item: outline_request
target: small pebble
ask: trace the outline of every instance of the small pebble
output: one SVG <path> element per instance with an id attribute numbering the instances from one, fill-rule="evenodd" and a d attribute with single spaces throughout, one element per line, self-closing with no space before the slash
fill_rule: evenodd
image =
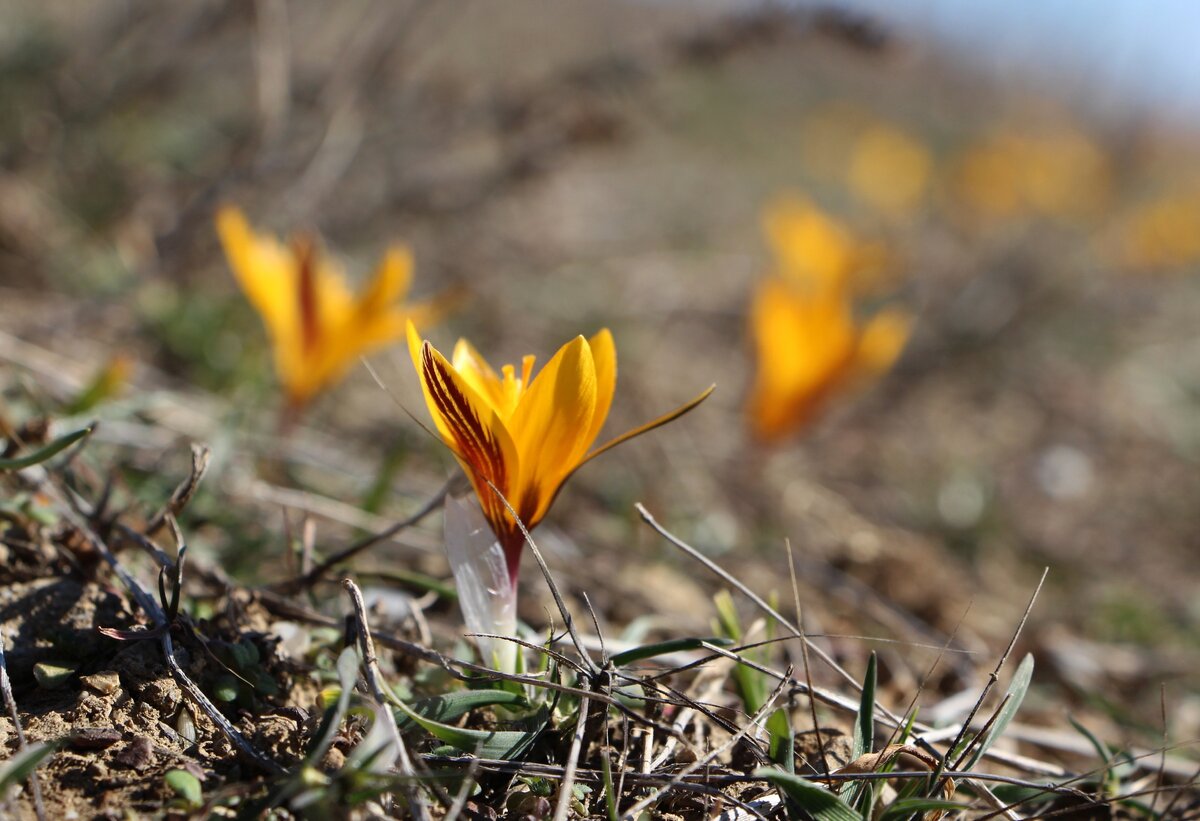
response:
<path id="1" fill-rule="evenodd" d="M 150 739 L 143 737 L 136 737 L 114 756 L 114 762 L 138 771 L 145 769 L 155 763 L 156 759 Z"/>
<path id="2" fill-rule="evenodd" d="M 102 695 L 112 695 L 118 692 L 121 687 L 121 681 L 118 673 L 114 671 L 102 671 L 91 675 L 81 676 L 82 683 L 89 688 Z"/>
<path id="3" fill-rule="evenodd" d="M 74 732 L 70 737 L 69 744 L 72 748 L 80 750 L 89 750 L 104 749 L 122 739 L 122 732 L 113 728 L 96 727 L 92 728 L 82 728 Z"/>

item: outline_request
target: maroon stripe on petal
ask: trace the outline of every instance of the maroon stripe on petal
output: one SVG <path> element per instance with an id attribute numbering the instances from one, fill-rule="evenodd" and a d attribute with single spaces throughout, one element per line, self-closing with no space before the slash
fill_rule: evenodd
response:
<path id="1" fill-rule="evenodd" d="M 454 444 L 458 454 L 474 474 L 481 494 L 487 494 L 481 501 L 487 517 L 498 534 L 509 528 L 504 504 L 486 487 L 489 481 L 503 492 L 508 493 L 508 466 L 505 462 L 503 450 L 494 432 L 482 422 L 470 402 L 443 365 L 433 354 L 431 346 L 426 342 L 422 350 L 422 375 L 437 408 L 455 440 Z"/>

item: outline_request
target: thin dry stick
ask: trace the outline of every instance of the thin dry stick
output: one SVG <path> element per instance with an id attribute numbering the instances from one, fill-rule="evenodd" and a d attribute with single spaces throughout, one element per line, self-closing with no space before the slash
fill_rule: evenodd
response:
<path id="1" fill-rule="evenodd" d="M 768 714 L 784 689 L 786 682 L 780 682 L 770 696 L 742 728 L 734 734 L 724 743 L 675 774 L 666 784 L 632 806 L 622 814 L 621 819 L 636 819 L 642 811 L 648 808 L 668 792 L 682 782 L 684 778 L 707 764 L 733 747 L 753 728 L 757 727 L 764 716 Z M 790 666 L 787 672 L 788 679 L 792 675 Z"/>
<path id="2" fill-rule="evenodd" d="M 953 750 L 960 744 L 976 714 L 999 679 L 999 674 L 1012 651 L 1027 621 L 1042 587 L 1048 575 L 1049 567 L 1045 567 L 1038 583 L 1011 638 L 1009 643 L 988 678 L 976 702 L 963 722 L 961 730 L 947 749 Z M 954 763 L 955 767 L 965 759 L 961 757 Z"/>
<path id="3" fill-rule="evenodd" d="M 737 589 L 763 611 L 775 619 L 795 636 L 799 638 L 820 658 L 859 693 L 862 686 L 827 653 L 804 636 L 798 628 L 743 583 L 693 547 L 680 539 L 660 525 L 641 503 L 636 503 L 635 508 L 643 520 L 653 529 L 675 546 L 683 551 Z M 883 705 L 876 703 L 875 708 L 889 719 L 894 725 L 899 724 L 900 718 L 896 716 Z"/>
<path id="4" fill-rule="evenodd" d="M 467 801 L 476 785 L 475 776 L 479 767 L 479 757 L 475 756 L 471 759 L 466 772 L 463 776 L 463 781 L 442 821 L 456 821 L 464 809 Z"/>
<path id="5" fill-rule="evenodd" d="M 919 700 L 946 652 L 950 651 L 950 644 L 956 636 L 967 614 L 970 610 L 972 603 L 968 603 L 950 635 L 931 664 L 928 670 L 919 683 L 917 689 L 905 710 L 905 715 L 912 715 Z M 900 726 L 892 726 L 888 739 L 881 749 L 885 749 L 893 743 L 901 730 Z"/>
<path id="6" fill-rule="evenodd" d="M 0 630 L 0 693 L 8 707 L 9 715 L 16 733 L 18 742 L 18 749 L 24 750 L 27 744 L 7 670 L 4 648 L 4 636 Z M 45 821 L 45 812 L 40 782 L 35 769 L 29 776 L 30 789 L 36 814 L 39 821 Z"/>
<path id="7" fill-rule="evenodd" d="M 189 476 L 177 487 L 163 507 L 147 523 L 144 533 L 147 538 L 151 538 L 165 523 L 167 516 L 177 516 L 184 509 L 196 492 L 209 467 L 211 451 L 205 444 L 193 443 L 191 447 L 192 464 Z"/>
<path id="8" fill-rule="evenodd" d="M 1166 762 L 1166 749 L 1169 744 L 1168 723 L 1166 705 L 1166 687 L 1165 682 L 1160 684 L 1160 712 L 1162 723 L 1162 730 L 1163 746 L 1158 769 L 1155 778 L 1155 784 L 1157 788 L 1161 789 L 1163 785 Z M 1158 797 L 1157 789 L 1152 795 L 1149 815 L 1154 818 Z"/>
<path id="9" fill-rule="evenodd" d="M 405 745 L 401 736 L 392 710 L 389 706 L 379 680 L 378 661 L 366 616 L 365 607 L 361 592 L 354 582 L 347 578 L 342 583 L 350 598 L 353 607 L 358 640 L 363 656 L 364 675 L 372 695 L 385 718 L 390 737 L 399 759 L 400 770 L 405 779 L 409 810 L 418 821 L 427 821 L 428 811 L 417 785 L 415 773 Z"/>
<path id="10" fill-rule="evenodd" d="M 589 698 L 585 696 L 579 701 L 578 716 L 572 742 L 562 780 L 552 821 L 565 821 L 570 807 L 570 800 L 575 778 L 575 774 L 582 751 L 583 740 L 586 728 L 589 704 Z"/>
<path id="11" fill-rule="evenodd" d="M 539 764 L 535 762 L 488 759 L 479 760 L 463 757 L 447 757 L 428 754 L 421 756 L 424 760 L 442 765 L 461 765 L 477 763 L 481 772 L 516 773 L 560 779 L 564 770 L 561 765 Z M 1046 784 L 1016 777 L 987 773 L 948 771 L 946 775 L 957 780 L 971 778 L 987 782 L 1021 787 L 1069 797 L 1086 796 L 1079 789 L 1053 784 Z M 860 780 L 928 779 L 930 772 L 926 769 L 909 771 L 833 773 L 828 776 L 810 776 L 814 780 L 834 784 Z M 718 785 L 745 783 L 762 783 L 763 778 L 749 774 L 732 774 L 705 773 L 697 775 L 688 774 L 677 785 L 704 783 Z M 640 785 L 658 786 L 680 777 L 675 775 L 653 773 L 645 775 L 631 770 L 629 780 Z M 598 781 L 603 776 L 600 771 L 581 768 L 577 770 L 577 780 Z M 1073 781 L 1096 774 L 1100 770 L 1093 770 L 1088 775 L 1076 777 Z"/>
<path id="12" fill-rule="evenodd" d="M 283 767 L 254 748 L 245 738 L 212 703 L 199 687 L 185 673 L 174 656 L 174 648 L 165 614 L 156 599 L 146 591 L 119 561 L 106 544 L 91 528 L 87 521 L 69 504 L 54 485 L 45 479 L 39 484 L 58 501 L 61 514 L 81 534 L 108 565 L 151 621 L 154 630 L 161 630 L 160 642 L 168 666 L 177 682 L 210 719 L 229 739 L 234 746 L 250 761 L 266 772 L 277 775 L 286 772 Z"/>
<path id="13" fill-rule="evenodd" d="M 804 634 L 804 625 L 800 603 L 797 579 L 790 538 L 785 540 L 791 584 L 796 614 L 796 623 L 801 635 L 801 647 L 805 681 L 810 692 L 813 690 L 808 650 L 808 642 Z M 815 738 L 820 757 L 821 771 L 826 775 L 830 773 L 824 744 L 816 710 L 816 700 L 810 696 L 808 699 Z"/>
<path id="14" fill-rule="evenodd" d="M 691 707 L 687 707 L 679 712 L 678 716 L 671 726 L 678 734 L 668 738 L 658 756 L 644 772 L 650 772 L 656 770 L 668 761 L 680 739 L 684 738 L 683 732 L 696 714 L 698 709 Z M 723 675 L 714 675 L 704 690 L 698 690 L 703 677 L 698 675 L 692 684 L 692 688 L 696 692 L 695 701 L 700 702 L 710 702 L 725 686 L 727 678 Z"/>
<path id="15" fill-rule="evenodd" d="M 326 559 L 311 570 L 298 577 L 272 586 L 275 592 L 287 594 L 298 592 L 317 584 L 328 571 L 365 550 L 391 538 L 400 532 L 420 522 L 440 507 L 456 481 L 451 479 L 435 495 L 410 516 L 377 533 L 364 537 Z"/>

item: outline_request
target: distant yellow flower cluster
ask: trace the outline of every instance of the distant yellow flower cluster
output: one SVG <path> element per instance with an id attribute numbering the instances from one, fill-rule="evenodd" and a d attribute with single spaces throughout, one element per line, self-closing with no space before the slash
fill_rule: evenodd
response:
<path id="1" fill-rule="evenodd" d="M 1003 130 L 989 134 L 968 146 L 960 155 L 953 169 L 951 181 L 955 197 L 984 219 L 1009 219 L 1026 214 L 1033 214 L 1067 222 L 1098 216 L 1110 201 L 1111 175 L 1108 159 L 1098 145 L 1085 134 L 1067 126 L 1061 126 L 1044 132 L 1025 133 Z"/>
<path id="2" fill-rule="evenodd" d="M 1200 185 L 1194 190 L 1172 191 L 1136 207 L 1119 225 L 1116 251 L 1125 266 L 1136 273 L 1179 269 L 1200 262 Z"/>
<path id="3" fill-rule="evenodd" d="M 785 199 L 767 211 L 764 228 L 775 255 L 776 269 L 760 283 L 751 303 L 750 318 L 757 368 L 747 407 L 752 432 L 762 441 L 776 440 L 803 427 L 833 395 L 889 368 L 902 351 L 910 332 L 911 317 L 900 309 L 886 308 L 861 321 L 855 315 L 857 276 L 879 262 L 879 251 L 854 239 L 845 228 L 804 199 Z"/>

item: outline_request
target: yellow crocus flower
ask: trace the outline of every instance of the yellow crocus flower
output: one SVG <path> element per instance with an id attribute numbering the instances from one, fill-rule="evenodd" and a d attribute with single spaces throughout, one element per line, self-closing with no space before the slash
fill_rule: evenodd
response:
<path id="1" fill-rule="evenodd" d="M 256 233 L 238 208 L 228 206 L 221 208 L 216 217 L 217 230 L 229 264 L 248 300 L 261 316 L 273 346 L 276 369 L 292 411 L 303 407 L 318 393 L 336 383 L 359 357 L 401 337 L 409 319 L 423 323 L 432 319 L 434 311 L 430 305 L 409 305 L 404 302 L 412 277 L 413 260 L 409 249 L 401 245 L 390 246 L 366 286 L 356 295 L 350 291 L 339 263 L 325 254 L 312 238 L 300 235 L 287 246 L 271 235 Z"/>
<path id="2" fill-rule="evenodd" d="M 760 282 L 752 301 L 749 320 L 758 369 L 746 407 L 753 434 L 762 441 L 776 440 L 805 426 L 831 395 L 849 388 L 864 378 L 887 371 L 902 351 L 911 330 L 911 317 L 900 309 L 884 309 L 861 324 L 855 318 L 853 281 L 858 261 L 864 258 L 851 235 L 838 223 L 810 206 L 811 211 L 790 211 L 797 220 L 789 233 L 786 221 L 790 213 L 773 208 L 764 223 L 777 255 L 778 272 Z M 801 243 L 807 232 L 836 238 L 836 245 L 829 241 Z M 814 233 L 813 224 L 826 226 Z M 811 252 L 807 260 L 802 256 L 806 248 Z"/>
<path id="3" fill-rule="evenodd" d="M 582 335 L 563 345 L 534 377 L 535 356 L 524 356 L 519 373 L 513 365 L 502 366 L 499 375 L 467 340 L 459 339 L 449 360 L 419 336 L 412 323 L 408 327 L 409 348 L 429 410 L 442 440 L 451 449 L 472 483 L 483 512 L 505 554 L 511 583 L 515 585 L 524 536 L 504 503 L 506 499 L 527 529 L 532 529 L 543 519 L 565 481 L 583 464 L 620 443 L 669 422 L 695 407 L 711 393 L 712 387 L 678 409 L 596 447 L 592 447 L 608 415 L 616 384 L 616 353 L 611 333 L 605 328 L 587 340 Z"/>

